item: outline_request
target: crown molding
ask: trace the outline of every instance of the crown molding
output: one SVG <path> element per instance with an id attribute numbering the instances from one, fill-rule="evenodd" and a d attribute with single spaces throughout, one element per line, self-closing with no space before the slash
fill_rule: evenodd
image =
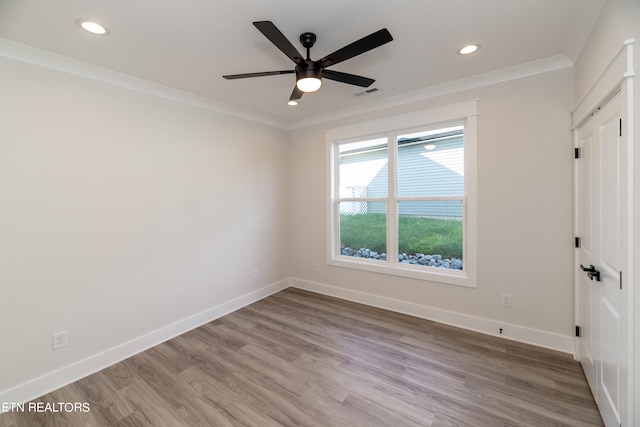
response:
<path id="1" fill-rule="evenodd" d="M 566 55 L 559 55 L 434 86 L 418 90 L 353 107 L 292 121 L 281 120 L 267 115 L 236 107 L 125 74 L 11 41 L 0 38 L 0 56 L 11 59 L 55 70 L 88 79 L 113 85 L 220 113 L 287 130 L 292 130 L 377 111 L 405 104 L 424 100 L 548 72 L 574 66 L 572 62 Z"/>
<path id="2" fill-rule="evenodd" d="M 284 121 L 262 114 L 221 103 L 210 99 L 155 83 L 97 66 L 5 39 L 0 38 L 0 57 L 6 58 L 47 68 L 84 78 L 104 83 L 198 107 L 219 113 L 225 114 L 279 128 L 286 129 L 288 125 Z"/>
<path id="3" fill-rule="evenodd" d="M 286 129 L 290 130 L 317 125 L 362 114 L 373 112 L 414 102 L 420 101 L 482 87 L 566 68 L 573 66 L 573 62 L 565 55 L 554 56 L 514 66 L 422 89 L 368 103 L 354 107 L 337 110 L 332 112 L 290 122 Z"/>

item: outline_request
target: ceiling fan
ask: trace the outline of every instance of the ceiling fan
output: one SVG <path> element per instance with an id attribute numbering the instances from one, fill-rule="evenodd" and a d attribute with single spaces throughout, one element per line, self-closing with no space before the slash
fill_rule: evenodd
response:
<path id="1" fill-rule="evenodd" d="M 316 61 L 310 60 L 310 50 L 317 38 L 314 33 L 307 32 L 300 35 L 300 41 L 306 49 L 306 60 L 292 44 L 271 21 L 257 21 L 252 24 L 279 49 L 296 64 L 295 69 L 228 75 L 222 76 L 226 79 L 237 79 L 296 73 L 296 84 L 288 102 L 294 106 L 305 92 L 312 92 L 319 89 L 323 78 L 358 86 L 368 87 L 376 80 L 365 77 L 326 69 L 329 67 L 378 47 L 393 40 L 392 36 L 387 29 L 382 29 L 358 40 Z"/>

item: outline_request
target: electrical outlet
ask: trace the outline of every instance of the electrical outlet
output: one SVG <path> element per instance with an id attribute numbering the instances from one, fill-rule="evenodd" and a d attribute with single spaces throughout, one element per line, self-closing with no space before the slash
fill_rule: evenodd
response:
<path id="1" fill-rule="evenodd" d="M 505 307 L 511 307 L 511 294 L 503 293 L 501 295 L 501 305 Z"/>
<path id="2" fill-rule="evenodd" d="M 66 330 L 53 334 L 52 339 L 52 349 L 55 350 L 67 346 L 68 341 L 67 340 L 67 332 Z"/>
<path id="3" fill-rule="evenodd" d="M 260 277 L 260 270 L 258 269 L 254 269 L 253 278 L 255 279 L 259 279 Z"/>

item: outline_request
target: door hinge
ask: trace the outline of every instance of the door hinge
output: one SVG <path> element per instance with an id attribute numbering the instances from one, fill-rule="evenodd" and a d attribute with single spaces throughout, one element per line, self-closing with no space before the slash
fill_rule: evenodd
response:
<path id="1" fill-rule="evenodd" d="M 575 149 L 574 147 L 574 157 L 575 159 L 579 159 L 580 158 L 580 154 L 581 154 L 580 148 L 576 147 Z"/>
<path id="2" fill-rule="evenodd" d="M 622 271 L 620 271 L 619 274 L 619 287 L 621 291 L 622 289 Z"/>
<path id="3" fill-rule="evenodd" d="M 622 118 L 620 118 L 619 121 L 619 136 L 622 137 Z"/>
<path id="4" fill-rule="evenodd" d="M 581 238 L 579 237 L 575 237 L 574 244 L 575 248 L 580 248 L 581 246 Z"/>
<path id="5" fill-rule="evenodd" d="M 575 336 L 577 337 L 581 337 L 581 327 L 576 325 L 575 328 Z"/>

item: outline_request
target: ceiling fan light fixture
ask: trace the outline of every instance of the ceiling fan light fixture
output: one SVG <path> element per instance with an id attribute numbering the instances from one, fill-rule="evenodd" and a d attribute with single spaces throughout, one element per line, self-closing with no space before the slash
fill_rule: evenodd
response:
<path id="1" fill-rule="evenodd" d="M 313 92 L 318 90 L 321 86 L 321 79 L 317 77 L 304 77 L 297 80 L 296 84 L 298 88 L 303 92 Z"/>
<path id="2" fill-rule="evenodd" d="M 315 63 L 309 60 L 304 66 L 296 66 L 296 85 L 299 90 L 303 92 L 312 92 L 316 91 L 320 88 L 322 83 L 321 79 L 322 73 L 322 69 Z"/>

